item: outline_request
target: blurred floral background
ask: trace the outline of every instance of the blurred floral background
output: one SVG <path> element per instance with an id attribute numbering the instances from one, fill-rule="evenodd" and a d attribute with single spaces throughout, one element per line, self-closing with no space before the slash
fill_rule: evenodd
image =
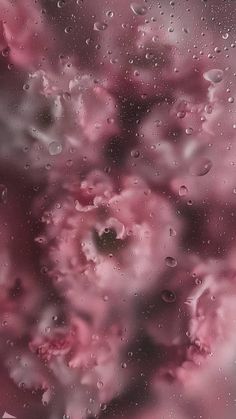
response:
<path id="1" fill-rule="evenodd" d="M 0 0 L 0 286 L 0 417 L 23 419 L 234 419 L 236 415 L 236 70 L 236 9 L 234 0 L 138 0 L 134 3 L 127 0 Z"/>

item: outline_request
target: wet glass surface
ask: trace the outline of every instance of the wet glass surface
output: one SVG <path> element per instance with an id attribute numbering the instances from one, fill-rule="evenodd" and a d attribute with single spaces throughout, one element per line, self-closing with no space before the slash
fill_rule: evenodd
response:
<path id="1" fill-rule="evenodd" d="M 0 0 L 0 315 L 0 419 L 236 419 L 236 82 L 236 4 L 234 0 L 138 0 L 134 2 L 127 0 Z"/>

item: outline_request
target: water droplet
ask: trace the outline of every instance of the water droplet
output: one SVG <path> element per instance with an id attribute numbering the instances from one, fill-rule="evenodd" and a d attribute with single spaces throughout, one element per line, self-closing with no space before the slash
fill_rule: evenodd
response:
<path id="1" fill-rule="evenodd" d="M 59 155 L 62 151 L 62 146 L 59 142 L 55 141 L 53 141 L 53 142 L 49 144 L 49 154 L 52 156 Z"/>
<path id="2" fill-rule="evenodd" d="M 205 175 L 211 170 L 212 166 L 212 162 L 207 158 L 203 158 L 199 159 L 192 165 L 190 169 L 190 173 L 194 176 L 203 176 Z"/>
<path id="3" fill-rule="evenodd" d="M 40 270 L 40 272 L 44 275 L 46 275 L 48 273 L 48 269 L 47 266 L 42 266 Z"/>
<path id="4" fill-rule="evenodd" d="M 179 191 L 179 196 L 186 196 L 186 195 L 188 192 L 188 190 L 186 186 L 185 185 L 181 185 L 183 186 L 180 186 Z"/>
<path id="5" fill-rule="evenodd" d="M 108 25 L 104 22 L 95 22 L 94 25 L 94 30 L 99 31 L 103 31 L 107 29 Z"/>
<path id="6" fill-rule="evenodd" d="M 68 92 L 64 92 L 63 95 L 63 99 L 67 101 L 70 101 L 71 99 L 71 94 Z"/>
<path id="7" fill-rule="evenodd" d="M 222 52 L 221 51 L 220 47 L 215 47 L 214 50 L 214 52 L 218 53 Z"/>
<path id="8" fill-rule="evenodd" d="M 65 33 L 67 34 L 71 33 L 72 29 L 72 28 L 73 27 L 69 26 L 65 28 Z"/>
<path id="9" fill-rule="evenodd" d="M 101 410 L 104 411 L 107 409 L 107 405 L 104 403 L 103 402 L 100 406 Z"/>
<path id="10" fill-rule="evenodd" d="M 229 35 L 230 34 L 226 33 L 222 35 L 222 37 L 224 40 L 228 39 Z"/>
<path id="11" fill-rule="evenodd" d="M 184 111 L 180 111 L 177 113 L 177 117 L 181 119 L 185 117 L 186 116 L 186 112 Z"/>
<path id="12" fill-rule="evenodd" d="M 124 370 L 125 369 L 127 368 L 127 364 L 125 362 L 121 364 L 121 366 Z"/>
<path id="13" fill-rule="evenodd" d="M 2 56 L 4 57 L 8 57 L 10 52 L 10 49 L 11 48 L 7 47 L 3 49 L 2 52 Z"/>
<path id="14" fill-rule="evenodd" d="M 137 150 L 132 150 L 131 153 L 131 157 L 138 158 L 140 156 L 140 152 Z"/>
<path id="15" fill-rule="evenodd" d="M 65 0 L 59 0 L 57 3 L 57 7 L 59 8 L 63 8 L 64 7 L 66 3 Z"/>
<path id="16" fill-rule="evenodd" d="M 97 383 L 97 388 L 100 389 L 103 387 L 103 382 L 99 380 Z"/>
<path id="17" fill-rule="evenodd" d="M 174 28 L 173 27 L 169 27 L 168 30 L 169 33 L 173 33 L 174 32 Z"/>
<path id="18" fill-rule="evenodd" d="M 211 69 L 203 75 L 205 79 L 213 83 L 218 83 L 222 81 L 223 79 L 223 71 L 219 69 Z"/>
<path id="19" fill-rule="evenodd" d="M 198 278 L 195 279 L 195 284 L 197 285 L 201 285 L 202 283 L 202 279 Z"/>
<path id="20" fill-rule="evenodd" d="M 166 265 L 169 267 L 175 267 L 177 266 L 177 262 L 175 258 L 171 257 L 166 257 L 165 260 Z"/>
<path id="21" fill-rule="evenodd" d="M 161 297 L 164 302 L 168 303 L 172 303 L 176 301 L 176 296 L 174 292 L 169 290 L 163 290 L 161 294 Z"/>
<path id="22" fill-rule="evenodd" d="M 187 135 L 192 135 L 193 131 L 193 128 L 189 127 L 188 128 L 187 127 L 185 131 Z"/>
<path id="23" fill-rule="evenodd" d="M 142 5 L 135 3 L 131 3 L 130 6 L 131 9 L 134 14 L 137 15 L 142 16 L 146 14 L 147 12 L 147 8 L 143 5 Z"/>
<path id="24" fill-rule="evenodd" d="M 27 84 L 27 83 L 23 85 L 23 90 L 27 91 L 27 89 L 28 91 L 30 87 L 29 84 Z"/>
<path id="25" fill-rule="evenodd" d="M 170 236 L 172 237 L 176 236 L 176 231 L 172 228 L 170 228 L 169 231 Z"/>
<path id="26" fill-rule="evenodd" d="M 107 17 L 112 18 L 114 15 L 113 11 L 107 11 L 106 14 Z"/>
<path id="27" fill-rule="evenodd" d="M 213 109 L 212 105 L 208 104 L 209 105 L 206 105 L 204 109 L 206 113 L 211 114 L 213 110 Z"/>
<path id="28" fill-rule="evenodd" d="M 1 184 L 0 185 L 0 200 L 3 204 L 7 204 L 8 194 L 7 187 L 5 185 Z"/>
<path id="29" fill-rule="evenodd" d="M 152 38 L 152 42 L 155 43 L 159 42 L 158 41 L 158 36 L 154 35 Z"/>
<path id="30" fill-rule="evenodd" d="M 71 419 L 70 415 L 64 414 L 63 417 L 63 419 Z"/>
<path id="31" fill-rule="evenodd" d="M 234 98 L 233 97 L 229 97 L 228 100 L 229 103 L 234 103 Z"/>

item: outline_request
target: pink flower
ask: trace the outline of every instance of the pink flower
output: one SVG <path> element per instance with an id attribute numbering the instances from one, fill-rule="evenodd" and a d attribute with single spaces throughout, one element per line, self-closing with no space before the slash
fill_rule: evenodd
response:
<path id="1" fill-rule="evenodd" d="M 42 64 L 45 54 L 48 53 L 49 48 L 48 37 L 50 33 L 49 29 L 47 37 L 45 30 L 46 29 L 43 11 L 40 11 L 36 5 L 29 2 L 26 4 L 21 0 L 17 2 L 11 2 L 8 0 L 1 0 L 1 8 L 0 17 L 2 34 L 1 35 L 2 41 L 3 55 L 9 54 L 11 61 L 20 66 L 27 69 Z"/>
<path id="2" fill-rule="evenodd" d="M 120 179 L 119 184 L 113 184 L 107 176 L 99 172 L 92 172 L 85 180 L 63 185 L 65 192 L 61 191 L 57 197 L 58 204 L 52 206 L 43 214 L 43 221 L 47 224 L 45 233 L 50 250 L 44 262 L 48 265 L 52 277 L 56 278 L 58 283 L 61 283 L 69 297 L 71 303 L 76 304 L 77 294 L 82 284 L 87 282 L 107 292 L 115 292 L 130 295 L 136 292 L 150 290 L 158 282 L 158 278 L 165 269 L 166 265 L 166 258 L 173 259 L 177 252 L 175 243 L 178 238 L 171 236 L 170 230 L 179 231 L 179 222 L 164 198 L 153 193 L 140 178 L 124 177 Z"/>

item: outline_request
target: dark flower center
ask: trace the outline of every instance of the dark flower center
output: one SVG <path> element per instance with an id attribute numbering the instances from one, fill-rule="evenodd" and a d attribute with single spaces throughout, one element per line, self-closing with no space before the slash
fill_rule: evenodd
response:
<path id="1" fill-rule="evenodd" d="M 106 228 L 103 233 L 100 236 L 95 229 L 94 234 L 94 240 L 97 248 L 100 252 L 105 253 L 111 253 L 119 250 L 124 246 L 125 242 L 121 239 L 117 239 L 117 234 L 115 230 L 111 228 Z"/>

